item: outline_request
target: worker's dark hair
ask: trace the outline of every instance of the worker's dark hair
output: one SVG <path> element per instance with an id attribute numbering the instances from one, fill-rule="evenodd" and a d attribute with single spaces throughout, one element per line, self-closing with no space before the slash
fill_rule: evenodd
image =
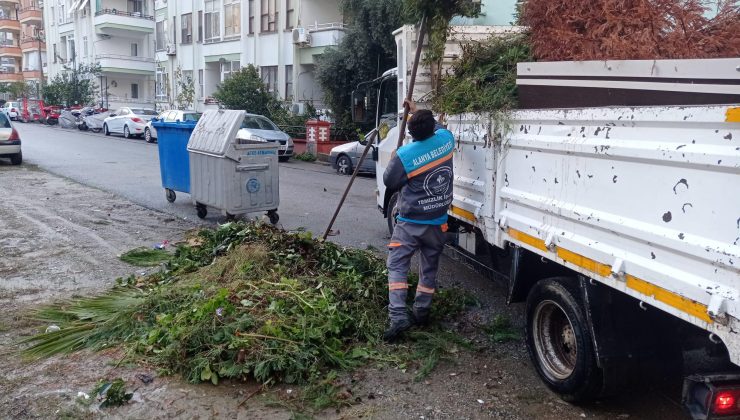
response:
<path id="1" fill-rule="evenodd" d="M 419 110 L 412 115 L 408 122 L 408 131 L 415 140 L 424 140 L 432 136 L 435 131 L 436 122 L 432 113 L 430 110 Z"/>

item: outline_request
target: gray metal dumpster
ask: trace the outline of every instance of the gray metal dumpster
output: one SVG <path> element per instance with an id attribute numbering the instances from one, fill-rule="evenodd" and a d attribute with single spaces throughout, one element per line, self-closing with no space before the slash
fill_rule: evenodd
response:
<path id="1" fill-rule="evenodd" d="M 195 204 L 200 218 L 206 218 L 208 206 L 220 209 L 223 214 L 230 217 L 241 214 L 265 211 L 273 224 L 278 222 L 279 186 L 278 143 L 273 143 L 238 140 L 236 136 L 246 112 L 233 110 L 205 111 L 201 117 L 191 135 L 187 148 L 190 159 L 190 193 Z"/>

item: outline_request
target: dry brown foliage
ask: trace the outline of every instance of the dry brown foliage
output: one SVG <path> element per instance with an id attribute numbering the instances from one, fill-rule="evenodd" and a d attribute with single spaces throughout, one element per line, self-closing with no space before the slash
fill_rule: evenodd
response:
<path id="1" fill-rule="evenodd" d="M 713 3 L 713 9 L 718 3 L 698 0 L 527 0 L 521 13 L 522 23 L 531 29 L 531 39 L 534 56 L 541 61 L 627 59 L 666 59 L 740 57 L 740 7 L 737 0 L 720 0 L 719 13 L 712 19 L 706 17 L 707 8 L 706 3 Z"/>

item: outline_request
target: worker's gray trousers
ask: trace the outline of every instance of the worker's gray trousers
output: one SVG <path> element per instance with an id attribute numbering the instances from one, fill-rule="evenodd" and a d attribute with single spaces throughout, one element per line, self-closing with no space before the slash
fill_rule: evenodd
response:
<path id="1" fill-rule="evenodd" d="M 436 280 L 439 258 L 444 248 L 446 226 L 418 224 L 401 221 L 397 222 L 391 240 L 388 245 L 389 251 L 387 266 L 389 273 L 389 314 L 391 321 L 407 319 L 406 302 L 408 286 L 407 281 L 412 257 L 417 250 L 420 252 L 419 283 L 417 287 L 414 307 L 418 310 L 429 310 L 436 287 Z"/>

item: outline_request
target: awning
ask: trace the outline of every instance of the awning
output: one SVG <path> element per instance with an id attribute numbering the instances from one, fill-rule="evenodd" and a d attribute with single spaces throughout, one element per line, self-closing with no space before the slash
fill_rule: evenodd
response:
<path id="1" fill-rule="evenodd" d="M 77 9 L 79 5 L 82 0 L 75 0 L 72 4 L 68 11 L 68 15 L 72 15 Z"/>
<path id="2" fill-rule="evenodd" d="M 219 62 L 222 58 L 226 61 L 239 61 L 241 57 L 241 53 L 231 53 L 233 54 L 217 55 L 205 56 L 204 59 L 205 62 Z"/>
<path id="3" fill-rule="evenodd" d="M 80 3 L 80 4 L 77 10 L 82 11 L 87 5 L 89 1 L 90 0 L 81 0 Z"/>

